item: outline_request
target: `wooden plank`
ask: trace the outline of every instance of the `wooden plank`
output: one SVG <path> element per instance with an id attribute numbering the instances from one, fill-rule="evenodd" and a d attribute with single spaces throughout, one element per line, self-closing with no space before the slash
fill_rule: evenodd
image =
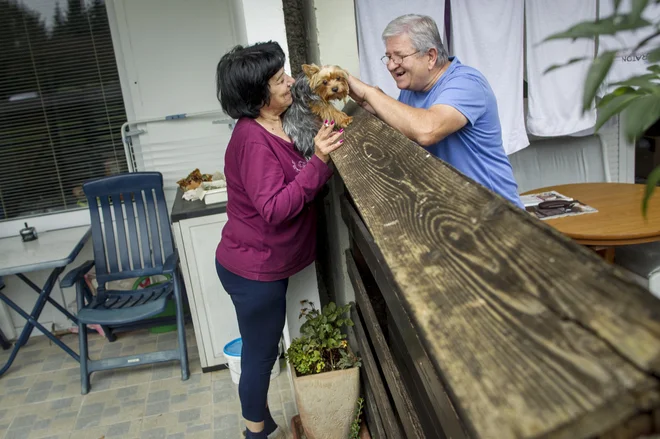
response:
<path id="1" fill-rule="evenodd" d="M 443 426 L 446 436 L 457 439 L 462 437 L 464 428 L 458 419 L 456 410 L 451 401 L 443 383 L 419 337 L 408 313 L 401 305 L 403 299 L 399 297 L 396 290 L 392 288 L 392 279 L 382 270 L 386 263 L 379 250 L 358 214 L 346 198 L 342 196 L 341 203 L 341 214 L 348 228 L 355 247 L 353 250 L 363 258 L 370 270 L 386 304 L 388 310 L 406 347 L 408 355 L 414 359 L 415 372 L 422 382 L 422 386 L 429 399 L 428 403 L 431 410 L 435 412 L 438 422 Z"/>
<path id="2" fill-rule="evenodd" d="M 414 406 L 397 369 L 382 332 L 378 325 L 378 321 L 369 302 L 365 288 L 361 280 L 360 275 L 350 252 L 346 250 L 346 260 L 349 277 L 354 288 L 359 311 L 362 315 L 379 363 L 391 393 L 407 438 L 424 438 L 425 436 Z"/>
<path id="3" fill-rule="evenodd" d="M 359 109 L 345 134 L 346 144 L 333 155 L 333 161 L 386 263 L 385 268 L 413 321 L 437 370 L 447 384 L 453 403 L 470 435 L 476 438 L 578 438 L 601 434 L 634 415 L 639 408 L 638 394 L 650 388 L 655 393 L 659 384 L 646 371 L 657 373 L 660 369 L 660 302 L 597 256 L 462 175 L 368 113 Z"/>
<path id="4" fill-rule="evenodd" d="M 356 309 L 352 309 L 351 313 L 355 326 L 353 326 L 359 347 L 359 354 L 362 360 L 362 366 L 366 374 L 376 401 L 382 421 L 387 431 L 387 438 L 392 439 L 401 439 L 404 437 L 401 432 L 394 413 L 391 407 L 390 402 L 371 351 L 367 341 L 366 334 L 359 315 Z"/>
<path id="5" fill-rule="evenodd" d="M 653 433 L 654 429 L 654 423 L 651 414 L 645 413 L 634 417 L 599 437 L 599 439 L 635 439 Z"/>
<path id="6" fill-rule="evenodd" d="M 384 427 L 374 395 L 363 367 L 361 373 L 363 376 L 363 389 L 365 404 L 365 418 L 370 434 L 374 438 L 383 439 L 387 439 L 387 435 Z"/>

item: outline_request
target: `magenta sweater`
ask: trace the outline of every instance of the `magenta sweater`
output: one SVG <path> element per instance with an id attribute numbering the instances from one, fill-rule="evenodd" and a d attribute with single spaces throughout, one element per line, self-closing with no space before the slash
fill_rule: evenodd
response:
<path id="1" fill-rule="evenodd" d="M 286 278 L 298 272 L 314 261 L 316 254 L 316 239 L 317 219 L 313 199 L 332 174 L 330 168 L 315 155 L 307 162 L 292 144 L 272 134 L 251 118 L 241 118 L 236 125 L 225 154 L 225 171 L 228 195 L 227 209 L 228 221 L 223 229 L 221 240 L 216 251 L 216 260 L 231 272 L 251 280 L 270 281 Z"/>

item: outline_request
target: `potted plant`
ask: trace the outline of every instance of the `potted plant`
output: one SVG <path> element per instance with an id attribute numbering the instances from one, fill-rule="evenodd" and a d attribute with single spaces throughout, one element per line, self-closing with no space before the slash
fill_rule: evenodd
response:
<path id="1" fill-rule="evenodd" d="M 355 403 L 359 396 L 360 387 L 359 374 L 360 359 L 352 353 L 342 329 L 353 324 L 352 320 L 346 316 L 353 303 L 338 307 L 333 301 L 319 311 L 310 301 L 302 301 L 303 308 L 299 318 L 305 317 L 306 321 L 301 327 L 301 336 L 293 340 L 286 353 L 287 361 L 291 364 L 294 389 L 301 422 L 307 439 L 346 439 L 349 435 L 354 417 Z"/>

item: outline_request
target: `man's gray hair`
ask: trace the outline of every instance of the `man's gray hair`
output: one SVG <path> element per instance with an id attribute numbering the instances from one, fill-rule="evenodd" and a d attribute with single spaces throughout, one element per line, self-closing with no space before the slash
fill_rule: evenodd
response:
<path id="1" fill-rule="evenodd" d="M 423 53 L 433 48 L 437 49 L 438 57 L 436 62 L 436 66 L 440 67 L 448 62 L 448 54 L 442 42 L 436 22 L 429 16 L 413 14 L 407 14 L 394 19 L 386 27 L 382 34 L 382 38 L 385 43 L 389 38 L 405 34 L 409 36 L 415 49 Z"/>

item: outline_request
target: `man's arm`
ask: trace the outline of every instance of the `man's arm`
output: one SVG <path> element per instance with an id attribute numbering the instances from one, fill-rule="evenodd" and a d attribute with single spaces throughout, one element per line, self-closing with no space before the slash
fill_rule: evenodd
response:
<path id="1" fill-rule="evenodd" d="M 391 126 L 397 129 L 412 140 L 423 146 L 433 145 L 450 134 L 457 131 L 466 125 L 468 120 L 461 112 L 448 105 L 435 105 L 428 109 L 418 109 L 399 102 L 375 87 L 370 86 L 355 78 L 350 75 L 349 80 L 351 95 L 361 106 L 376 115 Z"/>

